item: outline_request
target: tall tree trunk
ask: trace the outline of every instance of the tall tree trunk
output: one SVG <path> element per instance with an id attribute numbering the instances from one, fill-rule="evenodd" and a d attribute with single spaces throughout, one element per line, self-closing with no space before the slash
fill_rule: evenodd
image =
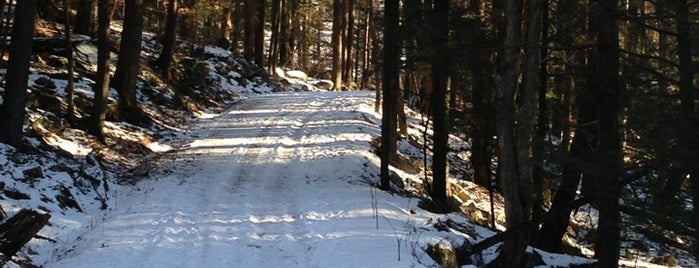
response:
<path id="1" fill-rule="evenodd" d="M 279 58 L 280 46 L 280 38 L 282 19 L 281 12 L 282 14 L 283 4 L 284 0 L 273 0 L 271 8 L 271 26 L 272 24 L 271 33 L 270 46 L 268 64 L 270 73 L 274 74 L 277 63 Z"/>
<path id="2" fill-rule="evenodd" d="M 244 9 L 245 7 L 245 25 L 243 46 L 244 50 L 244 59 L 251 62 L 254 61 L 256 44 L 255 40 L 256 30 L 256 10 L 255 5 L 257 2 L 257 0 L 245 0 Z"/>
<path id="3" fill-rule="evenodd" d="M 683 165 L 688 168 L 690 180 L 690 189 L 693 199 L 693 213 L 692 220 L 695 227 L 699 226 L 699 168 L 696 167 L 696 160 L 699 156 L 699 151 L 698 122 L 696 113 L 694 79 L 696 72 L 694 63 L 692 60 L 693 47 L 690 22 L 689 8 L 687 0 L 675 0 L 675 8 L 677 40 L 680 76 L 679 80 L 681 104 L 681 113 L 680 117 L 683 121 L 682 128 L 678 131 L 682 145 L 688 153 L 681 154 Z M 695 241 L 693 246 L 695 258 L 699 261 L 699 229 L 694 234 Z"/>
<path id="4" fill-rule="evenodd" d="M 234 55 L 239 55 L 239 43 L 243 36 L 244 23 L 243 14 L 243 0 L 233 0 L 235 3 L 232 20 L 233 22 L 231 40 L 231 45 L 230 49 Z"/>
<path id="5" fill-rule="evenodd" d="M 97 31 L 98 43 L 98 57 L 96 81 L 93 87 L 94 94 L 93 107 L 89 123 L 88 132 L 96 137 L 101 143 L 106 144 L 105 134 L 104 136 L 103 128 L 106 116 L 110 75 L 109 72 L 110 58 L 109 60 L 111 44 L 109 30 L 109 26 L 111 19 L 111 11 L 112 1 L 106 0 L 100 0 L 98 4 L 98 27 Z"/>
<path id="6" fill-rule="evenodd" d="M 546 96 L 548 91 L 547 80 L 547 65 L 543 58 L 547 56 L 548 52 L 547 45 L 549 21 L 548 8 L 548 1 L 544 1 L 542 5 L 541 18 L 541 40 L 540 53 L 539 80 L 538 121 L 537 121 L 535 138 L 533 152 L 533 159 L 534 163 L 532 172 L 534 187 L 534 192 L 537 195 L 534 201 L 533 216 L 538 216 L 545 213 L 544 186 L 544 178 L 546 173 L 544 167 L 544 159 L 546 138 L 548 131 L 548 118 L 547 114 L 548 108 L 547 100 Z"/>
<path id="7" fill-rule="evenodd" d="M 588 139 L 586 130 L 578 130 L 575 134 L 572 144 L 562 168 L 562 180 L 557 189 L 549 211 L 560 210 L 564 208 L 575 199 L 583 167 L 587 165 L 580 163 L 590 155 L 590 150 L 586 143 Z M 569 224 L 571 209 L 568 209 L 568 211 L 552 215 L 551 217 L 543 222 L 541 226 L 537 241 L 537 246 L 546 251 L 563 253 L 563 246 L 562 241 Z"/>
<path id="8" fill-rule="evenodd" d="M 345 15 L 346 19 L 344 30 L 345 28 L 344 41 L 345 43 L 343 47 L 344 48 L 343 65 L 343 76 L 342 80 L 347 84 L 347 88 L 349 89 L 353 80 L 352 69 L 352 59 L 353 37 L 355 34 L 354 27 L 355 23 L 354 22 L 354 0 L 345 0 L 346 3 L 345 8 Z"/>
<path id="9" fill-rule="evenodd" d="M 333 89 L 338 91 L 342 89 L 342 85 L 343 51 L 343 26 L 343 18 L 345 5 L 344 4 L 344 0 L 333 0 L 333 14 L 332 37 L 332 73 Z"/>
<path id="10" fill-rule="evenodd" d="M 533 172 L 535 165 L 534 159 L 535 139 L 544 138 L 535 136 L 536 132 L 537 115 L 539 111 L 539 93 L 542 82 L 540 74 L 542 59 L 541 49 L 542 45 L 541 39 L 542 27 L 541 21 L 544 8 L 544 0 L 527 0 L 526 15 L 526 39 L 524 47 L 524 68 L 522 78 L 522 86 L 518 97 L 519 105 L 517 112 L 516 146 L 517 156 L 517 166 L 519 171 L 520 195 L 523 196 L 522 201 L 522 209 L 527 213 L 532 213 L 534 206 L 534 201 L 538 199 L 543 193 L 535 191 Z M 537 230 L 532 230 L 534 235 Z"/>
<path id="11" fill-rule="evenodd" d="M 435 0 L 432 14 L 430 19 L 433 23 L 431 29 L 431 43 L 434 46 L 432 58 L 432 82 L 433 86 L 432 103 L 432 110 L 434 135 L 433 159 L 432 164 L 433 178 L 431 188 L 431 195 L 434 202 L 446 209 L 447 201 L 446 195 L 448 172 L 447 154 L 449 150 L 448 144 L 449 126 L 447 115 L 446 101 L 449 59 L 449 49 L 448 45 L 449 35 L 449 0 Z"/>
<path id="12" fill-rule="evenodd" d="M 360 88 L 365 91 L 368 87 L 370 73 L 369 68 L 370 64 L 369 62 L 371 58 L 371 41 L 372 43 L 371 34 L 372 28 L 373 4 L 373 0 L 367 0 L 365 4 L 367 5 L 366 7 L 363 28 L 363 41 L 362 56 L 361 79 L 362 77 Z"/>
<path id="13" fill-rule="evenodd" d="M 515 127 L 516 113 L 514 100 L 517 89 L 519 71 L 518 60 L 520 49 L 521 24 L 522 20 L 522 0 L 514 0 L 505 2 L 505 16 L 506 20 L 504 46 L 499 64 L 497 78 L 497 131 L 499 154 L 499 174 L 502 185 L 505 202 L 506 224 L 508 229 L 528 221 L 530 217 L 531 207 L 528 197 L 528 193 L 522 191 L 525 190 L 523 180 L 528 179 L 520 177 L 518 166 L 517 141 L 515 134 Z M 529 233 L 522 233 L 505 240 L 501 249 L 501 267 L 519 267 L 523 265 L 525 260 L 524 252 L 530 241 Z"/>
<path id="14" fill-rule="evenodd" d="M 593 52 L 589 62 L 589 92 L 594 101 L 597 110 L 598 122 L 597 130 L 598 142 L 592 163 L 595 174 L 591 178 L 593 182 L 594 191 L 601 195 L 598 201 L 599 219 L 595 249 L 595 255 L 598 260 L 598 267 L 618 267 L 620 235 L 619 224 L 620 216 L 618 199 L 620 194 L 620 180 L 623 174 L 623 161 L 621 143 L 620 127 L 618 118 L 621 111 L 620 102 L 619 67 L 619 43 L 617 17 L 618 0 L 601 0 L 592 5 L 591 33 L 596 42 Z"/>
<path id="15" fill-rule="evenodd" d="M 91 36 L 93 35 L 96 29 L 96 18 L 95 13 L 97 1 L 95 0 L 79 0 L 77 5 L 77 9 L 75 19 L 75 24 L 74 29 L 75 33 Z"/>
<path id="16" fill-rule="evenodd" d="M 571 117 L 575 117 L 574 122 L 587 122 L 594 121 L 594 116 L 586 112 L 582 104 L 588 98 L 573 77 L 557 76 L 555 82 L 555 94 L 559 95 L 561 100 L 552 111 L 560 111 L 552 116 L 557 119 L 552 119 L 553 129 L 560 132 L 560 143 L 558 151 L 556 164 L 562 167 L 561 181 L 555 192 L 549 211 L 561 210 L 571 201 L 575 198 L 582 172 L 591 149 L 587 143 L 589 131 L 584 123 L 575 131 L 575 135 L 571 135 Z M 569 224 L 571 208 L 566 211 L 555 215 L 542 223 L 536 242 L 537 246 L 545 250 L 553 252 L 562 252 L 562 239 Z M 562 73 L 582 73 L 580 63 L 585 62 L 583 53 L 568 53 L 564 51 L 562 56 L 571 63 L 562 68 Z M 557 6 L 556 13 L 560 14 L 573 12 L 582 9 L 583 5 L 577 2 L 569 1 Z M 563 36 L 562 44 L 573 44 L 572 36 L 574 31 L 571 24 L 560 25 L 560 31 L 572 33 Z M 579 112 L 572 114 L 572 107 L 573 93 L 577 93 L 577 105 Z"/>
<path id="17" fill-rule="evenodd" d="M 472 151 L 470 160 L 473 168 L 474 176 L 474 182 L 479 185 L 490 188 L 492 187 L 491 178 L 492 151 L 491 138 L 494 134 L 492 131 L 492 92 L 491 87 L 486 84 L 486 73 L 483 67 L 487 62 L 487 58 L 484 54 L 485 48 L 478 47 L 478 50 L 468 56 L 472 80 L 471 97 L 472 106 L 471 137 L 473 142 L 472 147 Z M 485 42 L 486 35 L 482 29 L 485 23 L 482 18 L 485 17 L 481 8 L 482 3 L 480 0 L 470 1 L 470 9 L 479 19 L 474 20 L 471 26 L 472 39 L 476 42 Z"/>
<path id="18" fill-rule="evenodd" d="M 9 58 L 6 76 L 4 100 L 0 109 L 0 130 L 0 141 L 16 148 L 22 147 L 25 107 L 27 99 L 27 88 L 30 60 L 32 53 L 32 45 L 34 30 L 35 13 L 37 0 L 24 0 L 17 2 L 14 15 L 14 24 L 11 36 L 9 52 Z"/>
<path id="19" fill-rule="evenodd" d="M 382 86 L 383 98 L 382 125 L 381 132 L 382 136 L 381 151 L 381 188 L 385 190 L 390 190 L 390 179 L 389 166 L 396 152 L 396 141 L 394 138 L 396 135 L 395 97 L 395 93 L 398 86 L 398 72 L 400 52 L 400 40 L 398 31 L 399 25 L 399 0 L 386 0 L 384 11 L 384 44 L 383 63 L 384 61 L 382 76 L 383 81 Z"/>
<path id="20" fill-rule="evenodd" d="M 70 0 L 64 0 L 64 25 L 65 37 L 66 53 L 68 61 L 67 72 L 68 72 L 67 79 L 67 85 L 65 89 L 67 95 L 68 101 L 67 119 L 69 123 L 73 126 L 76 124 L 75 119 L 75 102 L 74 97 L 75 93 L 74 78 L 74 51 L 72 42 L 72 38 L 70 6 L 71 2 Z"/>
<path id="21" fill-rule="evenodd" d="M 224 8 L 222 9 L 222 13 L 221 18 L 223 22 L 221 24 L 221 34 L 220 32 L 221 37 L 229 41 L 231 40 L 231 34 L 233 25 L 232 14 L 232 3 L 227 3 L 229 4 L 224 4 Z"/>
<path id="22" fill-rule="evenodd" d="M 255 62 L 260 66 L 264 66 L 264 57 L 265 53 L 264 48 L 264 39 L 265 33 L 264 35 L 265 21 L 265 1 L 259 1 L 256 3 L 255 28 L 255 56 L 254 54 Z"/>
<path id="23" fill-rule="evenodd" d="M 165 80 L 169 80 L 169 70 L 174 52 L 176 37 L 177 14 L 176 11 L 176 0 L 168 0 L 165 30 L 162 39 L 162 47 L 161 52 L 159 57 L 156 61 L 156 65 L 160 71 Z"/>
<path id="24" fill-rule="evenodd" d="M 111 84 L 119 93 L 118 105 L 119 115 L 119 119 L 138 125 L 146 125 L 150 120 L 138 106 L 136 95 L 136 86 L 140 69 L 140 57 L 143 27 L 143 15 L 144 11 L 143 0 L 125 0 L 125 15 L 123 29 L 121 36 L 120 52 L 115 73 Z"/>

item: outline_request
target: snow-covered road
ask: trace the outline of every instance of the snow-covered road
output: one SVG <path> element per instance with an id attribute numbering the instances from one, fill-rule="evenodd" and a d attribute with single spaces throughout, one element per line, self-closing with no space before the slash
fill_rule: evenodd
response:
<path id="1" fill-rule="evenodd" d="M 328 92 L 310 92 L 254 96 L 239 103 L 228 112 L 214 118 L 198 120 L 186 134 L 185 149 L 165 157 L 151 175 L 127 193 L 120 193 L 111 200 L 111 210 L 105 219 L 76 241 L 57 251 L 56 262 L 49 267 L 397 267 L 422 266 L 412 254 L 416 250 L 412 242 L 421 234 L 414 229 L 414 223 L 429 220 L 429 213 L 410 214 L 417 201 L 374 190 L 367 181 L 376 181 L 378 159 L 371 153 L 370 138 L 380 135 L 380 129 L 373 123 L 380 120 L 373 112 L 373 92 L 338 93 Z M 378 220 L 374 217 L 375 213 L 373 200 L 377 200 Z M 418 260 L 430 264 L 431 260 L 423 256 Z"/>

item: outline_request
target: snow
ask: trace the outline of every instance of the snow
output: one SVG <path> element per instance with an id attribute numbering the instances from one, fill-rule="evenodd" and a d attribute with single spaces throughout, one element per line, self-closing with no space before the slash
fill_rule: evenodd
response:
<path id="1" fill-rule="evenodd" d="M 364 121 L 365 114 L 356 110 L 368 110 L 373 105 L 371 92 L 349 93 L 315 92 L 258 95 L 241 102 L 228 112 L 217 117 L 199 119 L 186 134 L 186 149 L 165 157 L 151 176 L 112 201 L 111 210 L 104 220 L 74 242 L 60 246 L 51 267 L 93 267 L 97 262 L 102 267 L 206 267 L 210 266 L 223 267 L 357 267 L 361 266 L 386 267 L 430 266 L 435 263 L 419 248 L 418 235 L 439 239 L 438 232 L 418 233 L 418 228 L 440 216 L 416 208 L 413 200 L 376 190 L 369 182 L 377 181 L 378 168 L 369 141 L 380 134 L 379 128 Z"/>
<path id="2" fill-rule="evenodd" d="M 0 205 L 12 215 L 25 206 L 53 214 L 50 223 L 39 234 L 54 239 L 57 243 L 36 239 L 29 243 L 25 254 L 37 265 L 51 267 L 157 267 L 430 267 L 437 266 L 424 250 L 429 246 L 449 247 L 474 243 L 493 235 L 492 231 L 472 223 L 464 216 L 455 214 L 439 215 L 418 208 L 416 199 L 376 190 L 379 161 L 370 142 L 380 136 L 380 115 L 374 112 L 374 92 L 333 92 L 273 93 L 270 86 L 250 82 L 243 87 L 222 76 L 221 89 L 243 93 L 248 96 L 223 113 L 207 110 L 198 112 L 190 127 L 172 128 L 176 133 L 162 133 L 167 139 L 152 141 L 142 134 L 154 131 L 120 123 L 106 122 L 106 130 L 128 140 L 137 142 L 163 157 L 153 158 L 155 169 L 135 185 L 101 185 L 92 189 L 99 198 L 86 194 L 84 187 L 90 187 L 82 176 L 98 178 L 107 183 L 114 174 L 104 173 L 91 157 L 92 151 L 69 135 L 62 138 L 56 135 L 43 136 L 44 142 L 75 155 L 82 174 L 61 172 L 49 151 L 45 158 L 28 160 L 14 166 L 8 157 L 14 154 L 11 148 L 0 144 L 0 177 L 6 189 L 15 189 L 30 196 L 29 200 L 0 200 Z M 59 207 L 45 189 L 59 189 L 58 185 L 76 185 L 68 190 L 81 205 L 83 212 Z M 590 263 L 588 259 L 544 252 L 530 248 L 540 254 L 547 267 L 563 267 L 573 264 Z M 477 267 L 493 261 L 498 255 L 498 244 L 473 257 Z M 406 139 L 401 139 L 398 147 L 403 155 L 422 159 L 422 151 Z M 411 137 L 420 137 L 422 133 L 419 117 L 408 111 Z M 22 171 L 40 166 L 46 178 L 27 182 Z M 468 155 L 468 142 L 457 137 L 450 137 L 452 150 Z M 448 221 L 455 222 L 466 229 L 437 230 L 436 225 Z M 422 174 L 410 174 L 391 168 L 406 180 L 420 182 Z M 473 184 L 451 177 L 450 181 L 472 192 Z M 589 218 L 596 216 L 589 208 L 584 215 Z M 62 85 L 57 82 L 59 95 L 63 95 Z M 214 49 L 206 52 L 212 54 L 225 53 Z M 637 267 L 653 267 L 643 261 Z M 82 94 L 90 94 L 89 90 L 77 90 Z M 632 262 L 621 260 L 626 266 Z"/>

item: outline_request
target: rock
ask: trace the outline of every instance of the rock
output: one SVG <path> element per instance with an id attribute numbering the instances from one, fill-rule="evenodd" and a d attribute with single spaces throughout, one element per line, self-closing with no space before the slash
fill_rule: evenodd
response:
<path id="1" fill-rule="evenodd" d="M 289 70 L 291 71 L 287 71 L 286 74 L 287 77 L 299 80 L 306 82 L 308 80 L 308 76 L 305 72 L 297 70 Z"/>
<path id="2" fill-rule="evenodd" d="M 49 55 L 46 57 L 41 57 L 44 62 L 44 63 L 51 67 L 59 69 L 63 69 L 67 68 L 68 63 L 68 59 L 64 57 L 53 55 Z"/>
<path id="3" fill-rule="evenodd" d="M 83 42 L 75 46 L 75 60 L 76 66 L 88 71 L 97 72 L 97 56 L 98 48 L 90 42 Z"/>
<path id="4" fill-rule="evenodd" d="M 461 267 L 464 265 L 468 264 L 469 260 L 465 256 L 465 252 L 473 245 L 467 241 L 469 240 L 460 240 L 463 242 L 458 242 L 459 239 L 450 238 L 452 239 L 445 239 L 435 244 L 429 244 L 424 250 L 432 259 L 443 267 Z"/>
<path id="5" fill-rule="evenodd" d="M 442 243 L 428 245 L 428 246 L 425 250 L 430 257 L 436 262 L 445 268 L 454 268 L 459 267 L 456 260 L 456 255 L 454 250 L 449 243 L 445 242 L 440 242 Z"/>
<path id="6" fill-rule="evenodd" d="M 389 177 L 391 182 L 397 186 L 398 188 L 403 189 L 405 188 L 405 185 L 403 180 L 398 174 L 394 172 L 390 172 Z"/>
<path id="7" fill-rule="evenodd" d="M 41 167 L 39 166 L 25 170 L 23 170 L 23 172 L 25 179 L 29 179 L 32 180 L 41 179 L 45 178 Z"/>
<path id="8" fill-rule="evenodd" d="M 74 171 L 73 169 L 64 164 L 60 163 L 49 167 L 50 172 L 51 171 L 56 172 L 61 172 L 70 173 Z"/>
<path id="9" fill-rule="evenodd" d="M 675 256 L 671 254 L 663 256 L 652 258 L 650 262 L 654 264 L 662 265 L 670 267 L 675 267 L 677 264 L 677 260 Z"/>
<path id="10" fill-rule="evenodd" d="M 80 206 L 72 194 L 69 189 L 62 185 L 60 185 L 58 189 L 60 192 L 60 194 L 56 195 L 55 198 L 58 204 L 58 205 L 61 209 L 72 208 L 78 211 L 79 212 L 83 212 L 82 208 Z"/>
<path id="11" fill-rule="evenodd" d="M 51 79 L 47 77 L 41 76 L 34 81 L 35 84 L 43 87 L 47 89 L 55 89 L 57 88 L 54 81 Z"/>
<path id="12" fill-rule="evenodd" d="M 329 90 L 334 87 L 332 86 L 334 85 L 332 81 L 322 79 L 324 80 L 318 80 L 310 83 L 314 86 L 319 89 L 325 90 Z"/>
<path id="13" fill-rule="evenodd" d="M 3 189 L 3 194 L 7 197 L 11 199 L 18 200 L 27 200 L 31 199 L 30 196 L 17 190 L 13 188 L 5 188 L 7 189 Z"/>
<path id="14" fill-rule="evenodd" d="M 226 49 L 226 50 L 230 48 L 231 44 L 231 41 L 224 37 L 223 37 L 216 39 L 215 45 L 221 48 Z"/>

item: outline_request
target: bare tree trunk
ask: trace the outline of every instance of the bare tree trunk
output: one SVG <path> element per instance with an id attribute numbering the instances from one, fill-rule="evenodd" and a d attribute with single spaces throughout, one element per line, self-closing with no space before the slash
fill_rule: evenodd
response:
<path id="1" fill-rule="evenodd" d="M 499 64 L 497 78 L 497 131 L 499 154 L 499 175 L 502 182 L 503 193 L 505 201 L 506 225 L 510 228 L 528 221 L 530 217 L 531 209 L 528 193 L 523 192 L 525 185 L 518 169 L 517 138 L 515 134 L 515 127 L 516 113 L 514 100 L 518 82 L 520 42 L 522 15 L 522 0 L 514 0 L 505 2 L 505 15 L 506 21 L 504 47 Z M 525 260 L 525 250 L 530 241 L 529 233 L 521 233 L 505 240 L 501 249 L 501 267 L 521 267 Z"/>
<path id="2" fill-rule="evenodd" d="M 575 199 L 584 164 L 580 163 L 589 157 L 590 151 L 587 145 L 587 136 L 585 130 L 578 130 L 575 135 L 570 150 L 562 168 L 562 180 L 556 192 L 549 211 L 560 210 Z M 562 240 L 569 225 L 571 210 L 553 215 L 542 223 L 537 241 L 539 248 L 552 252 L 563 252 Z"/>
<path id="3" fill-rule="evenodd" d="M 272 0 L 271 15 L 271 26 L 272 24 L 268 64 L 269 66 L 269 72 L 273 74 L 275 73 L 275 69 L 279 58 L 280 44 L 280 38 L 282 19 L 281 15 L 283 7 L 284 0 Z"/>
<path id="4" fill-rule="evenodd" d="M 589 91 L 597 110 L 598 121 L 597 125 L 598 142 L 592 162 L 595 173 L 591 178 L 594 185 L 594 192 L 601 193 L 597 206 L 600 214 L 595 247 L 595 255 L 598 260 L 598 267 L 618 267 L 619 254 L 620 232 L 619 225 L 620 215 L 619 208 L 620 180 L 623 175 L 623 161 L 619 120 L 619 115 L 621 111 L 620 102 L 619 65 L 619 42 L 617 18 L 618 0 L 601 0 L 592 5 L 591 32 L 596 41 L 595 48 L 589 62 Z"/>
<path id="5" fill-rule="evenodd" d="M 255 39 L 256 31 L 256 10 L 255 6 L 257 2 L 256 0 L 245 0 L 244 9 L 245 7 L 245 26 L 243 46 L 244 48 L 244 58 L 248 61 L 252 62 L 255 58 L 256 38 Z"/>
<path id="6" fill-rule="evenodd" d="M 361 78 L 360 88 L 364 90 L 368 89 L 369 77 L 370 56 L 371 44 L 372 41 L 371 36 L 372 27 L 373 5 L 373 0 L 367 0 L 365 4 L 366 5 L 365 16 L 363 20 L 363 42 L 362 53 Z"/>
<path id="7" fill-rule="evenodd" d="M 254 57 L 256 62 L 258 66 L 264 66 L 264 57 L 265 53 L 264 48 L 264 38 L 265 16 L 265 1 L 258 1 L 256 5 L 255 28 L 255 53 Z"/>
<path id="8" fill-rule="evenodd" d="M 487 57 L 484 55 L 485 49 L 480 49 L 470 54 L 468 58 L 472 80 L 471 96 L 472 108 L 472 117 L 470 129 L 472 141 L 472 153 L 470 159 L 474 174 L 474 183 L 492 189 L 491 177 L 492 153 L 492 144 L 491 138 L 494 134 L 492 131 L 492 90 L 486 83 L 486 74 L 483 65 L 487 64 Z M 481 10 L 482 3 L 480 0 L 470 1 L 469 9 L 475 14 L 477 14 L 470 31 L 474 40 L 481 40 L 485 41 L 485 34 L 482 28 L 486 23 L 483 19 L 485 11 Z"/>
<path id="9" fill-rule="evenodd" d="M 520 195 L 526 196 L 522 198 L 523 204 L 521 205 L 525 212 L 531 214 L 534 208 L 534 202 L 543 194 L 535 191 L 533 172 L 535 164 L 534 161 L 536 131 L 537 115 L 539 111 L 539 93 L 542 83 L 540 73 L 542 61 L 541 49 L 542 45 L 541 38 L 542 27 L 541 22 L 542 14 L 544 10 L 544 0 L 527 0 L 526 22 L 526 39 L 524 49 L 524 68 L 522 78 L 523 80 L 521 89 L 518 97 L 519 103 L 519 107 L 517 111 L 516 147 L 517 153 L 517 166 L 519 171 Z M 539 230 L 532 230 L 532 235 Z M 530 219 L 531 215 L 526 216 Z"/>
<path id="10" fill-rule="evenodd" d="M 97 0 L 79 0 L 78 2 L 76 15 L 75 18 L 75 33 L 91 36 L 93 35 L 96 29 L 96 23 L 95 23 L 97 19 L 94 12 L 96 8 Z"/>
<path id="11" fill-rule="evenodd" d="M 68 101 L 67 119 L 69 123 L 73 126 L 76 124 L 75 119 L 75 102 L 74 98 L 75 93 L 74 78 L 74 60 L 72 39 L 70 7 L 71 0 L 64 0 L 64 25 L 66 48 L 66 52 L 68 61 L 67 72 L 68 70 L 67 81 L 67 85 L 65 90 L 67 95 Z M 4 0 L 0 0 L 0 1 L 4 2 Z"/>
<path id="12" fill-rule="evenodd" d="M 345 8 L 345 16 L 346 20 L 344 30 L 345 31 L 344 38 L 345 43 L 343 47 L 344 48 L 343 65 L 343 76 L 342 80 L 347 84 L 347 88 L 349 89 L 353 80 L 352 69 L 352 59 L 353 37 L 355 33 L 354 28 L 355 23 L 354 22 L 355 18 L 354 17 L 354 0 L 343 0 L 346 1 Z"/>
<path id="13" fill-rule="evenodd" d="M 37 0 L 25 0 L 17 2 L 14 15 L 14 24 L 12 31 L 9 52 L 10 57 L 8 63 L 6 76 L 4 100 L 0 109 L 0 127 L 3 131 L 0 134 L 0 141 L 17 148 L 21 148 L 23 139 L 23 129 L 27 96 L 27 89 L 30 61 L 32 50 L 36 4 Z"/>
<path id="14" fill-rule="evenodd" d="M 243 0 L 233 0 L 235 3 L 235 7 L 233 13 L 234 13 L 233 20 L 233 32 L 231 36 L 231 46 L 230 50 L 232 51 L 234 55 L 239 55 L 239 45 L 241 38 L 243 34 L 243 29 L 245 28 L 244 24 L 243 13 Z"/>
<path id="15" fill-rule="evenodd" d="M 448 144 L 449 126 L 447 115 L 446 101 L 449 59 L 449 50 L 448 46 L 449 34 L 449 0 L 435 0 L 432 15 L 429 20 L 433 22 L 431 30 L 431 38 L 433 47 L 432 64 L 432 82 L 433 86 L 432 103 L 432 110 L 434 134 L 433 160 L 432 164 L 433 178 L 431 188 L 431 196 L 434 202 L 446 209 L 447 201 L 446 191 L 447 187 L 448 169 L 447 154 L 449 150 Z"/>
<path id="16" fill-rule="evenodd" d="M 332 40 L 332 71 L 333 89 L 338 91 L 342 89 L 342 85 L 343 51 L 343 23 L 343 17 L 345 5 L 344 4 L 344 0 L 333 0 L 333 13 Z"/>
<path id="17" fill-rule="evenodd" d="M 222 17 L 221 30 L 221 37 L 229 41 L 231 40 L 231 33 L 233 24 L 232 17 L 232 9 L 231 4 L 225 4 L 223 9 L 222 12 L 221 19 Z"/>
<path id="18" fill-rule="evenodd" d="M 111 44 L 109 30 L 109 26 L 111 19 L 111 11 L 112 1 L 107 0 L 103 0 L 98 2 L 98 28 L 97 32 L 98 42 L 98 58 L 96 82 L 93 86 L 94 95 L 92 112 L 89 121 L 88 133 L 96 136 L 101 143 L 106 144 L 106 140 L 103 130 L 107 109 L 108 93 L 110 76 L 109 71 L 110 59 L 109 59 Z"/>
<path id="19" fill-rule="evenodd" d="M 383 103 L 382 123 L 381 164 L 381 188 L 385 190 L 390 190 L 390 179 L 389 166 L 396 152 L 396 140 L 393 138 L 396 136 L 395 103 L 394 98 L 398 85 L 399 45 L 400 42 L 398 30 L 399 26 L 399 0 L 385 0 L 384 31 L 384 47 L 383 60 L 384 64 L 382 77 L 383 81 L 382 88 L 384 102 Z"/>
<path id="20" fill-rule="evenodd" d="M 164 34 L 162 40 L 162 47 L 161 52 L 159 57 L 156 61 L 156 65 L 165 79 L 166 80 L 170 80 L 169 74 L 169 70 L 174 52 L 176 37 L 177 14 L 176 11 L 176 0 L 168 0 L 166 20 L 166 24 Z"/>
<path id="21" fill-rule="evenodd" d="M 136 87 L 140 70 L 140 57 L 143 27 L 143 13 L 144 11 L 143 0 L 125 0 L 125 17 L 123 23 L 123 30 L 121 34 L 121 39 L 120 52 L 115 73 L 111 84 L 119 92 L 118 106 L 120 119 L 137 125 L 143 125 L 147 124 L 151 121 L 138 105 L 136 97 Z"/>
<path id="22" fill-rule="evenodd" d="M 689 10 L 687 0 L 675 0 L 676 27 L 680 77 L 681 118 L 685 122 L 679 131 L 680 135 L 680 140 L 688 152 L 681 155 L 683 164 L 689 169 L 690 185 L 690 192 L 693 198 L 693 215 L 691 219 L 694 227 L 699 226 L 699 168 L 696 167 L 696 160 L 699 156 L 699 138 L 697 135 L 699 128 L 696 112 L 694 78 L 696 73 L 692 58 L 693 48 Z M 694 234 L 695 241 L 693 247 L 695 259 L 699 260 L 699 229 Z"/>

